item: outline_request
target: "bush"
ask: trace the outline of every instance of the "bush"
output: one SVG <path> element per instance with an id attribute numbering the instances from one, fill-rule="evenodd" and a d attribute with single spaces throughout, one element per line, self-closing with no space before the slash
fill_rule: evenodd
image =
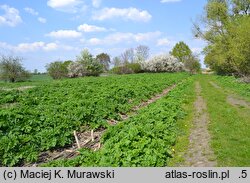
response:
<path id="1" fill-rule="evenodd" d="M 170 55 L 162 54 L 164 55 L 159 55 L 154 57 L 143 64 L 143 70 L 149 72 L 175 72 L 182 71 L 184 67 L 183 63 L 179 62 L 176 58 Z"/>
<path id="2" fill-rule="evenodd" d="M 53 62 L 47 65 L 46 68 L 49 75 L 54 79 L 60 79 L 67 76 L 68 71 L 66 66 L 63 62 L 57 61 L 55 62 Z"/>
<path id="3" fill-rule="evenodd" d="M 190 56 L 186 59 L 184 63 L 185 69 L 187 71 L 191 74 L 193 74 L 201 72 L 201 65 L 198 58 L 196 56 L 192 55 Z"/>
<path id="4" fill-rule="evenodd" d="M 141 65 L 138 63 L 127 63 L 127 64 L 123 66 L 119 66 L 115 67 L 112 69 L 111 70 L 112 73 L 117 74 L 130 74 L 137 73 L 141 73 L 142 71 Z"/>
<path id="5" fill-rule="evenodd" d="M 117 66 L 119 67 L 115 67 L 111 69 L 111 72 L 115 74 L 130 74 L 134 73 L 132 69 L 131 69 L 126 66 Z"/>
<path id="6" fill-rule="evenodd" d="M 142 68 L 140 64 L 138 63 L 130 63 L 125 66 L 133 71 L 133 73 L 141 73 L 142 72 Z"/>

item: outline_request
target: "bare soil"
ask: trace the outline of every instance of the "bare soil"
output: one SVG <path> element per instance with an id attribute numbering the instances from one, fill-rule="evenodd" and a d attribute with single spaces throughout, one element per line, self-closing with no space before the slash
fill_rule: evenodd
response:
<path id="1" fill-rule="evenodd" d="M 140 104 L 132 108 L 134 109 L 131 110 L 136 111 L 137 111 L 144 107 L 145 107 L 154 102 L 158 100 L 169 93 L 170 91 L 176 87 L 176 83 L 175 85 L 171 85 L 173 86 L 167 88 L 164 90 L 163 91 L 163 92 L 153 97 L 147 101 L 143 102 Z"/>
<path id="2" fill-rule="evenodd" d="M 76 142 L 74 143 L 66 146 L 62 148 L 57 148 L 56 150 L 43 152 L 39 155 L 38 160 L 36 163 L 33 163 L 23 164 L 23 166 L 28 167 L 36 167 L 43 163 L 46 163 L 54 160 L 61 159 L 68 159 L 73 158 L 80 154 L 79 151 L 77 143 Z M 100 128 L 93 132 L 93 136 L 91 135 L 91 131 L 79 132 L 77 134 L 77 138 L 79 142 L 80 147 L 83 148 L 83 147 L 88 148 L 94 151 L 95 151 L 101 148 L 101 145 L 100 140 L 102 135 L 105 131 L 105 129 L 104 128 Z"/>
<path id="3" fill-rule="evenodd" d="M 231 95 L 230 94 L 227 98 L 227 102 L 232 105 L 234 106 L 247 108 L 250 109 L 250 103 L 242 99 L 236 98 L 235 96 Z"/>
<path id="4" fill-rule="evenodd" d="M 10 108 L 15 106 L 19 103 L 7 103 L 0 105 L 0 108 Z"/>
<path id="5" fill-rule="evenodd" d="M 250 103 L 248 102 L 243 99 L 241 99 L 232 95 L 228 95 L 227 100 L 227 102 L 233 106 L 240 107 L 242 107 L 250 109 Z M 223 89 L 215 83 L 211 81 L 209 83 L 214 87 L 217 89 Z"/>
<path id="6" fill-rule="evenodd" d="M 22 91 L 36 87 L 37 86 L 20 86 L 22 87 L 14 88 L 1 88 L 1 90 L 8 91 L 17 90 Z"/>
<path id="7" fill-rule="evenodd" d="M 208 130 L 208 126 L 209 120 L 208 113 L 205 111 L 207 110 L 206 103 L 202 96 L 201 95 L 201 90 L 202 90 L 200 85 L 197 81 L 196 86 L 196 88 L 197 98 L 194 104 L 194 106 L 196 110 L 193 125 L 194 125 L 189 138 L 190 142 L 189 148 L 188 151 L 185 156 L 185 161 L 183 166 L 196 167 L 215 167 L 216 165 L 215 156 L 211 148 L 209 143 L 211 138 L 209 133 Z"/>

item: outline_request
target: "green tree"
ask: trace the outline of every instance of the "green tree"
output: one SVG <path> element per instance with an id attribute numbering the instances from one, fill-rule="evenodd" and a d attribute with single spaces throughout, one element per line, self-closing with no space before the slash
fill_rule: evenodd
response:
<path id="1" fill-rule="evenodd" d="M 90 53 L 90 52 L 86 49 L 82 51 L 78 57 L 77 55 L 77 62 L 81 64 L 82 64 L 83 67 L 86 71 L 87 72 L 83 75 L 92 76 L 96 76 L 101 75 L 99 74 L 103 72 L 103 65 L 95 58 Z"/>
<path id="2" fill-rule="evenodd" d="M 102 54 L 98 54 L 96 57 L 96 58 L 100 63 L 103 67 L 103 69 L 104 71 L 108 71 L 109 69 L 109 65 L 111 61 L 110 56 L 106 53 L 100 53 Z"/>
<path id="3" fill-rule="evenodd" d="M 242 16 L 233 22 L 228 30 L 228 35 L 227 37 L 229 44 L 228 58 L 232 59 L 233 69 L 237 72 L 235 73 L 241 76 L 250 76 L 250 16 Z"/>
<path id="4" fill-rule="evenodd" d="M 194 74 L 200 72 L 201 70 L 201 65 L 197 56 L 192 55 L 188 57 L 184 64 L 185 68 L 190 74 Z"/>
<path id="5" fill-rule="evenodd" d="M 209 45 L 204 49 L 205 57 L 205 64 L 215 71 L 219 74 L 232 74 L 240 76 L 245 76 L 250 75 L 249 47 L 250 43 L 249 39 L 250 31 L 250 23 L 249 14 L 250 4 L 250 0 L 209 0 L 205 8 L 205 12 L 201 22 L 194 25 L 194 33 L 196 37 L 204 39 Z M 203 29 L 200 27 L 204 27 Z"/>
<path id="6" fill-rule="evenodd" d="M 74 62 L 71 60 L 67 60 L 63 62 L 63 65 L 65 68 L 69 68 L 67 67 L 72 63 Z"/>
<path id="7" fill-rule="evenodd" d="M 191 56 L 192 52 L 190 49 L 187 44 L 182 41 L 180 41 L 180 42 L 176 44 L 170 53 L 172 55 L 177 58 L 180 62 L 184 63 L 187 58 Z"/>
<path id="8" fill-rule="evenodd" d="M 54 61 L 56 62 L 53 62 L 47 65 L 46 68 L 49 75 L 54 79 L 60 79 L 64 77 L 68 77 L 67 76 L 68 71 L 66 65 L 65 66 L 64 62 L 58 61 Z"/>
<path id="9" fill-rule="evenodd" d="M 20 81 L 24 81 L 31 77 L 30 73 L 24 69 L 24 68 L 21 63 L 22 62 L 22 58 L 13 56 L 1 56 L 0 59 L 0 79 L 4 80 L 5 81 L 13 82 Z"/>
<path id="10" fill-rule="evenodd" d="M 86 66 L 90 65 L 90 64 L 93 60 L 93 56 L 91 54 L 88 50 L 89 49 L 83 49 L 85 50 L 81 51 L 80 55 L 77 56 L 76 61 L 81 63 Z"/>
<path id="11" fill-rule="evenodd" d="M 233 6 L 233 13 L 236 15 L 242 14 L 243 15 L 249 15 L 250 13 L 250 1 L 248 0 L 232 0 L 233 4 L 232 2 Z"/>

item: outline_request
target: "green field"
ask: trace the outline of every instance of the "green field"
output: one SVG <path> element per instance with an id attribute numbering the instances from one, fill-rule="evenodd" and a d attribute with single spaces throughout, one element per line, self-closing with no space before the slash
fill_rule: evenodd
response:
<path id="1" fill-rule="evenodd" d="M 32 75 L 30 79 L 28 81 L 22 82 L 11 83 L 5 82 L 0 80 L 0 89 L 9 88 L 16 88 L 26 86 L 36 86 L 42 84 L 47 84 L 53 81 L 53 79 L 49 76 L 46 74 L 41 74 L 39 75 Z"/>
<path id="2" fill-rule="evenodd" d="M 201 95 L 206 102 L 209 119 L 208 129 L 211 136 L 210 145 L 216 157 L 217 166 L 250 166 L 250 118 L 249 114 L 250 88 L 249 84 L 241 84 L 231 77 L 225 77 L 201 75 L 191 76 L 185 73 L 168 74 L 164 73 L 161 74 L 145 74 L 99 77 L 91 77 L 53 81 L 46 75 L 33 76 L 31 81 L 22 83 L 0 83 L 0 166 L 23 166 L 40 161 L 41 154 L 45 152 L 61 152 L 75 144 L 74 131 L 81 135 L 90 131 L 99 132 L 104 132 L 97 141 L 102 145 L 95 149 L 91 146 L 83 146 L 76 155 L 70 158 L 60 158 L 39 162 L 39 166 L 120 166 L 125 167 L 136 166 L 151 167 L 180 166 L 185 160 L 185 154 L 189 147 L 189 136 L 192 130 L 195 110 L 193 104 L 196 98 L 195 83 L 200 83 L 202 89 Z M 159 96 L 166 88 L 172 89 L 163 95 Z M 154 102 L 147 102 L 154 98 Z M 230 102 L 233 98 L 235 103 Z"/>

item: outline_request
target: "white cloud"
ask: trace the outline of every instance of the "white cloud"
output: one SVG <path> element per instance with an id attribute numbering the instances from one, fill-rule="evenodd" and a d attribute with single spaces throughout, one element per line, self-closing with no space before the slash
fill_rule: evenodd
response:
<path id="1" fill-rule="evenodd" d="M 42 23 L 46 23 L 48 21 L 46 19 L 42 17 L 38 17 L 38 21 Z"/>
<path id="2" fill-rule="evenodd" d="M 89 44 L 94 45 L 99 45 L 103 44 L 103 41 L 101 39 L 95 38 L 91 38 L 88 42 Z"/>
<path id="3" fill-rule="evenodd" d="M 12 46 L 12 50 L 14 51 L 23 52 L 32 52 L 40 50 L 48 51 L 52 51 L 57 49 L 58 47 L 59 46 L 55 43 L 47 43 L 47 44 L 41 41 L 40 42 L 26 43 L 21 43 L 16 46 Z"/>
<path id="4" fill-rule="evenodd" d="M 49 0 L 47 3 L 47 5 L 53 8 L 61 8 L 63 7 L 75 5 L 79 3 L 79 1 L 77 0 Z"/>
<path id="5" fill-rule="evenodd" d="M 125 20 L 139 21 L 146 22 L 150 21 L 152 17 L 150 13 L 144 10 L 142 11 L 132 7 L 125 9 L 127 8 L 122 9 L 118 8 L 105 8 L 99 11 L 95 12 L 92 18 L 95 20 L 100 20 L 100 21 L 108 19 L 119 18 L 121 18 Z"/>
<path id="6" fill-rule="evenodd" d="M 140 33 L 133 35 L 135 36 L 133 36 L 136 41 L 136 42 L 140 42 L 153 40 L 159 37 L 162 33 L 159 31 L 154 32 Z"/>
<path id="7" fill-rule="evenodd" d="M 107 29 L 103 27 L 99 27 L 94 25 L 83 24 L 79 26 L 78 27 L 78 31 L 87 32 L 98 32 L 107 31 Z"/>
<path id="8" fill-rule="evenodd" d="M 158 39 L 157 42 L 157 46 L 164 46 L 172 44 L 171 43 L 171 41 L 169 39 L 165 38 L 160 38 L 162 39 Z"/>
<path id="9" fill-rule="evenodd" d="M 82 34 L 81 33 L 74 30 L 57 30 L 59 31 L 55 31 L 48 33 L 50 34 L 45 35 L 53 38 L 61 39 L 62 37 L 62 39 L 65 38 L 78 38 L 82 36 Z"/>
<path id="10" fill-rule="evenodd" d="M 14 50 L 21 52 L 28 52 L 37 50 L 43 48 L 45 44 L 44 42 L 36 42 L 32 43 L 22 43 L 18 44 L 15 48 L 14 46 Z"/>
<path id="11" fill-rule="evenodd" d="M 77 12 L 79 7 L 77 7 L 83 3 L 81 0 L 48 0 L 47 3 L 48 6 L 57 10 L 71 13 L 75 13 Z"/>
<path id="12" fill-rule="evenodd" d="M 39 13 L 33 9 L 28 7 L 24 8 L 24 10 L 28 13 L 33 14 L 31 15 L 38 16 L 39 14 Z M 41 23 L 45 23 L 48 21 L 46 19 L 42 17 L 38 17 L 37 20 Z"/>
<path id="13" fill-rule="evenodd" d="M 155 32 L 139 33 L 133 34 L 135 33 L 122 33 L 118 32 L 118 33 L 111 34 L 107 36 L 102 39 L 96 38 L 92 38 L 87 41 L 89 45 L 112 45 L 120 43 L 130 43 L 134 42 L 138 43 L 150 41 L 157 39 L 161 34 L 161 32 L 157 31 Z"/>
<path id="14" fill-rule="evenodd" d="M 24 9 L 26 12 L 35 16 L 39 15 L 39 13 L 33 9 L 28 7 L 24 8 Z"/>
<path id="15" fill-rule="evenodd" d="M 44 45 L 43 49 L 46 51 L 52 51 L 57 49 L 58 47 L 59 46 L 55 43 L 49 43 L 45 45 Z"/>
<path id="16" fill-rule="evenodd" d="M 180 2 L 182 0 L 161 0 L 161 3 L 167 3 L 176 2 Z"/>
<path id="17" fill-rule="evenodd" d="M 9 26 L 14 27 L 20 23 L 22 23 L 22 20 L 19 14 L 19 11 L 17 9 L 10 7 L 7 5 L 1 5 L 0 8 L 1 9 L 6 13 L 2 15 L 0 15 L 0 25 L 5 25 Z"/>
<path id="18" fill-rule="evenodd" d="M 92 0 L 92 4 L 95 8 L 99 8 L 102 2 L 102 0 Z"/>
<path id="19" fill-rule="evenodd" d="M 3 42 L 0 42 L 0 50 L 3 50 L 8 51 L 6 50 L 17 52 L 24 53 L 29 52 L 42 51 L 46 51 L 46 52 L 59 50 L 59 49 L 68 51 L 73 50 L 77 50 L 77 48 L 72 46 L 55 43 L 56 42 L 47 43 L 40 41 L 39 42 L 27 43 L 21 43 L 17 45 L 11 45 L 7 43 Z"/>

